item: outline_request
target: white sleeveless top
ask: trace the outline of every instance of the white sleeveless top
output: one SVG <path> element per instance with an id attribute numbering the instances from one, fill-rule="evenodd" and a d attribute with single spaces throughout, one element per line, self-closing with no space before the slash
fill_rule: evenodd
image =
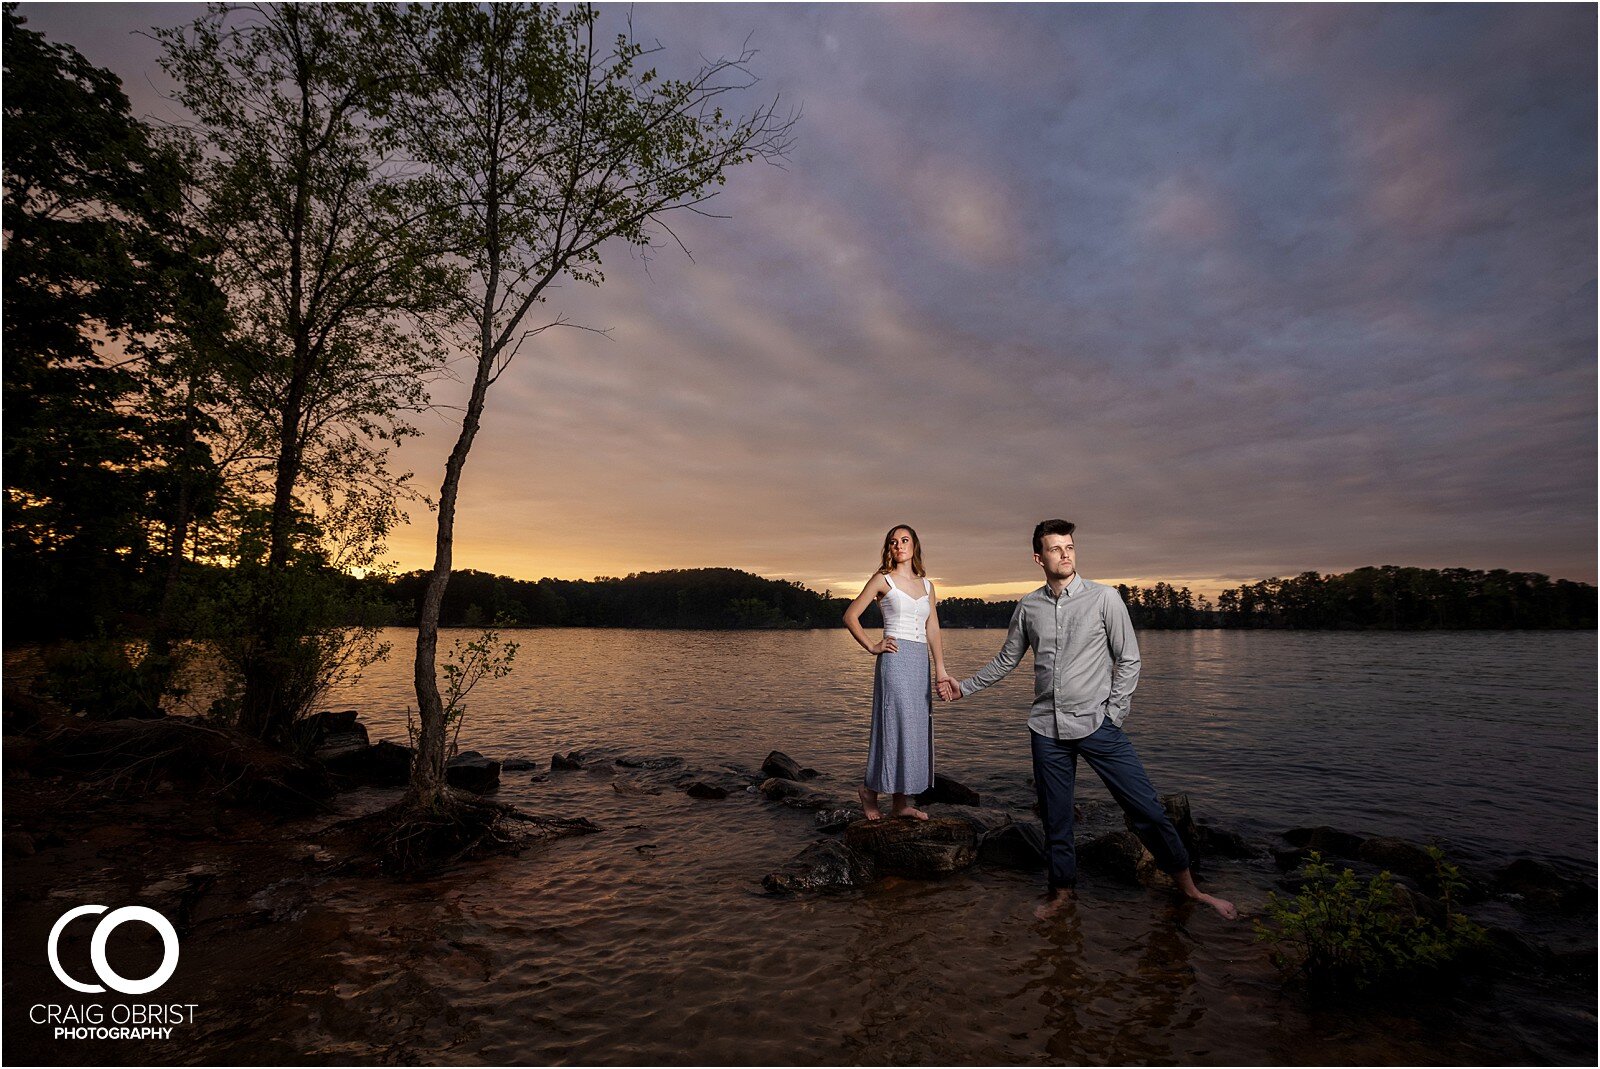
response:
<path id="1" fill-rule="evenodd" d="M 879 602 L 884 622 L 884 636 L 907 641 L 926 643 L 926 622 L 931 612 L 931 583 L 923 577 L 925 592 L 921 597 L 915 598 L 899 589 L 892 577 L 885 573 L 890 589 Z"/>

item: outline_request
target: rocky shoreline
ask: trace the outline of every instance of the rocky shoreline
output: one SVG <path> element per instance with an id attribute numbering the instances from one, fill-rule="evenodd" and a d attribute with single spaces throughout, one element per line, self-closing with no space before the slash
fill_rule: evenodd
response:
<path id="1" fill-rule="evenodd" d="M 448 766 L 452 784 L 474 791 L 493 792 L 504 773 L 531 772 L 535 784 L 552 775 L 575 772 L 612 777 L 617 793 L 649 795 L 673 789 L 705 802 L 752 795 L 766 804 L 811 812 L 814 835 L 786 864 L 758 878 L 768 894 L 791 895 L 861 890 L 886 877 L 938 880 L 977 866 L 1034 872 L 1044 869 L 1045 834 L 1035 814 L 985 803 L 979 792 L 942 773 L 918 800 L 931 819 L 866 821 L 851 789 L 834 787 L 832 777 L 775 749 L 755 769 L 731 765 L 697 766 L 680 756 L 626 754 L 601 748 L 553 754 L 546 763 L 519 756 L 496 760 L 471 750 L 459 755 Z M 1487 930 L 1495 966 L 1548 971 L 1565 977 L 1595 974 L 1596 885 L 1565 873 L 1551 861 L 1529 857 L 1486 870 L 1465 869 L 1454 905 Z M 1285 829 L 1276 839 L 1257 839 L 1194 817 L 1188 794 L 1174 792 L 1161 798 L 1189 852 L 1199 881 L 1233 866 L 1273 873 L 1271 880 L 1285 894 L 1299 890 L 1312 854 L 1365 878 L 1388 871 L 1420 914 L 1441 913 L 1436 863 L 1421 843 L 1390 836 L 1365 834 L 1323 825 Z M 1114 805 L 1101 801 L 1077 803 L 1079 865 L 1087 877 L 1169 891 L 1173 886 Z M 316 755 L 336 776 L 353 783 L 403 783 L 410 751 L 390 743 L 370 744 L 354 711 L 324 714 Z"/>
<path id="2" fill-rule="evenodd" d="M 306 758 L 264 754 L 225 732 L 175 717 L 163 728 L 125 728 L 114 722 L 65 724 L 47 713 L 9 703 L 4 744 L 7 802 L 4 848 L 15 875 L 32 862 L 88 841 L 132 848 L 128 813 L 147 813 L 146 831 L 161 823 L 166 874 L 139 889 L 137 898 L 170 913 L 182 929 L 204 917 L 230 916 L 235 925 L 270 923 L 277 909 L 269 891 L 282 877 L 250 888 L 248 873 L 227 876 L 204 863 L 173 871 L 171 852 L 250 840 L 251 851 L 319 871 L 345 862 L 333 824 L 308 832 L 307 817 L 328 812 L 329 799 L 359 788 L 398 788 L 405 783 L 411 751 L 388 741 L 372 743 L 355 710 L 321 713 L 303 724 Z M 450 782 L 461 789 L 492 795 L 508 775 L 526 776 L 532 785 L 570 774 L 604 778 L 616 793 L 644 798 L 678 792 L 709 807 L 743 803 L 796 811 L 796 854 L 771 872 L 749 874 L 769 895 L 794 897 L 860 891 L 883 879 L 959 879 L 968 870 L 1040 871 L 1043 866 L 1044 835 L 1035 814 L 985 802 L 978 792 L 944 775 L 920 799 L 931 819 L 865 821 L 849 784 L 775 749 L 755 768 L 598 747 L 552 754 L 548 759 L 465 752 L 450 760 Z M 1491 968 L 1571 981 L 1595 976 L 1595 886 L 1549 861 L 1524 857 L 1491 869 L 1467 870 L 1454 905 L 1489 931 Z M 1250 881 L 1292 893 L 1303 883 L 1305 864 L 1314 853 L 1363 877 L 1389 871 L 1421 913 L 1439 910 L 1434 859 L 1419 842 L 1322 826 L 1290 828 L 1274 839 L 1255 839 L 1193 816 L 1191 798 L 1179 792 L 1162 798 L 1192 855 L 1198 880 Z M 1111 803 L 1079 802 L 1079 862 L 1086 879 L 1161 890 L 1172 886 Z M 173 764 L 162 754 L 180 744 L 203 745 L 219 764 L 210 774 Z M 108 738 L 137 740 L 118 769 L 107 770 L 101 744 Z"/>

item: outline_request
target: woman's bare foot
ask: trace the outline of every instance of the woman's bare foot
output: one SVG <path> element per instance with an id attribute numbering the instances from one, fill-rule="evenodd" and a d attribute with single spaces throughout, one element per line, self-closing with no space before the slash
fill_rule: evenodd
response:
<path id="1" fill-rule="evenodd" d="M 894 817 L 921 820 L 929 819 L 928 814 L 914 807 L 910 802 L 907 795 L 901 794 L 894 794 L 892 813 Z"/>
<path id="2" fill-rule="evenodd" d="M 1071 903 L 1074 897 L 1073 891 L 1066 888 L 1059 888 L 1047 892 L 1045 899 L 1034 911 L 1035 917 L 1040 920 L 1046 920 L 1054 916 Z"/>
<path id="3" fill-rule="evenodd" d="M 865 818 L 869 821 L 877 821 L 882 819 L 882 814 L 877 803 L 877 793 L 863 786 L 858 789 L 858 799 L 861 804 Z"/>

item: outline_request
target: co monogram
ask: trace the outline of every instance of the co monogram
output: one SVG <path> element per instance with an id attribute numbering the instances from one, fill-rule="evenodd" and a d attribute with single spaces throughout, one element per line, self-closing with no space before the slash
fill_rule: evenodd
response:
<path id="1" fill-rule="evenodd" d="M 155 910 L 142 906 L 125 906 L 107 913 L 107 906 L 96 904 L 74 907 L 60 917 L 51 930 L 48 945 L 49 962 L 58 979 L 66 986 L 76 991 L 91 994 L 102 993 L 108 987 L 117 992 L 132 995 L 143 994 L 157 989 L 170 978 L 178 965 L 179 950 L 177 933 L 169 921 Z M 142 921 L 150 925 L 161 936 L 164 950 L 161 966 L 147 978 L 135 980 L 122 977 L 111 968 L 106 955 L 106 945 L 111 932 L 120 925 L 131 921 Z M 90 946 L 91 961 L 96 974 L 105 985 L 81 983 L 68 976 L 59 963 L 58 942 L 61 932 L 70 921 L 82 914 L 106 914 L 97 924 Z"/>

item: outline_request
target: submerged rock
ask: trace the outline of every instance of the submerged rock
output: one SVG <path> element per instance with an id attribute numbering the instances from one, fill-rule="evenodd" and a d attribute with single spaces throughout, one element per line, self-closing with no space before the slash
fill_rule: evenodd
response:
<path id="1" fill-rule="evenodd" d="M 488 758 L 476 751 L 466 751 L 447 761 L 445 766 L 446 778 L 449 785 L 477 793 L 487 793 L 498 789 L 501 765 L 499 761 Z"/>
<path id="2" fill-rule="evenodd" d="M 834 795 L 792 780 L 774 777 L 763 782 L 759 788 L 760 794 L 768 800 L 795 808 L 816 809 L 837 808 L 842 805 L 841 800 Z"/>
<path id="3" fill-rule="evenodd" d="M 971 823 L 949 818 L 931 818 L 925 821 L 886 817 L 878 821 L 857 820 L 845 829 L 844 842 L 853 849 L 870 857 L 880 872 L 923 878 L 946 875 L 969 867 L 977 858 L 977 835 Z"/>
<path id="4" fill-rule="evenodd" d="M 1160 871 L 1154 859 L 1137 835 L 1130 831 L 1119 831 L 1106 834 L 1076 846 L 1076 856 L 1081 868 L 1098 872 L 1127 884 L 1140 884 L 1156 880 Z"/>
<path id="5" fill-rule="evenodd" d="M 1025 871 L 1036 871 L 1045 867 L 1047 842 L 1040 822 L 1030 821 L 1012 822 L 983 836 L 979 848 L 979 859 L 985 863 Z"/>
<path id="6" fill-rule="evenodd" d="M 1494 875 L 1494 887 L 1500 893 L 1520 896 L 1523 904 L 1536 909 L 1551 910 L 1568 914 L 1595 913 L 1596 890 L 1593 886 L 1567 876 L 1550 863 L 1531 859 L 1519 859 L 1503 867 Z"/>
<path id="7" fill-rule="evenodd" d="M 1309 851 L 1316 851 L 1325 856 L 1357 858 L 1365 837 L 1326 826 L 1308 828 L 1295 828 L 1285 833 L 1284 837 L 1291 845 Z"/>
<path id="8" fill-rule="evenodd" d="M 834 891 L 863 887 L 871 882 L 875 874 L 873 861 L 837 839 L 819 839 L 809 845 L 783 868 L 764 877 L 762 883 L 769 893 L 790 894 L 808 891 Z"/>
<path id="9" fill-rule="evenodd" d="M 978 807 L 981 803 L 981 797 L 977 792 L 952 778 L 939 774 L 935 774 L 932 786 L 926 791 L 917 796 L 918 804 L 942 803 L 956 805 Z"/>
<path id="10" fill-rule="evenodd" d="M 761 771 L 771 778 L 798 781 L 804 779 L 801 766 L 795 761 L 783 752 L 774 750 L 766 757 L 761 766 Z"/>
<path id="11" fill-rule="evenodd" d="M 856 821 L 864 819 L 864 813 L 860 808 L 850 807 L 817 810 L 813 818 L 818 830 L 831 833 L 839 831 Z"/>
<path id="12" fill-rule="evenodd" d="M 572 751 L 564 755 L 557 753 L 552 756 L 550 764 L 550 771 L 574 771 L 583 769 L 582 754 L 578 751 Z"/>
<path id="13" fill-rule="evenodd" d="M 635 779 L 624 778 L 613 781 L 612 786 L 614 791 L 619 794 L 626 795 L 659 795 L 662 790 Z"/>
<path id="14" fill-rule="evenodd" d="M 537 766 L 536 762 L 520 757 L 515 757 L 502 760 L 502 772 L 523 771 L 534 770 Z"/>
<path id="15" fill-rule="evenodd" d="M 1437 886 L 1437 866 L 1433 859 L 1423 847 L 1401 839 L 1389 837 L 1372 837 L 1364 840 L 1356 854 L 1356 858 L 1417 882 L 1421 886 L 1432 889 Z"/>
<path id="16" fill-rule="evenodd" d="M 725 799 L 728 795 L 728 791 L 722 787 L 696 780 L 691 782 L 684 787 L 685 792 L 690 796 L 698 799 L 715 800 Z"/>
<path id="17" fill-rule="evenodd" d="M 1245 859 L 1253 858 L 1261 856 L 1262 850 L 1248 841 L 1240 834 L 1231 830 L 1217 827 L 1201 822 L 1196 825 L 1195 834 L 1199 844 L 1206 855 Z"/>
<path id="18" fill-rule="evenodd" d="M 628 756 L 623 756 L 615 759 L 614 764 L 627 768 L 657 771 L 681 767 L 685 763 L 682 757 L 670 756 L 643 758 Z"/>

